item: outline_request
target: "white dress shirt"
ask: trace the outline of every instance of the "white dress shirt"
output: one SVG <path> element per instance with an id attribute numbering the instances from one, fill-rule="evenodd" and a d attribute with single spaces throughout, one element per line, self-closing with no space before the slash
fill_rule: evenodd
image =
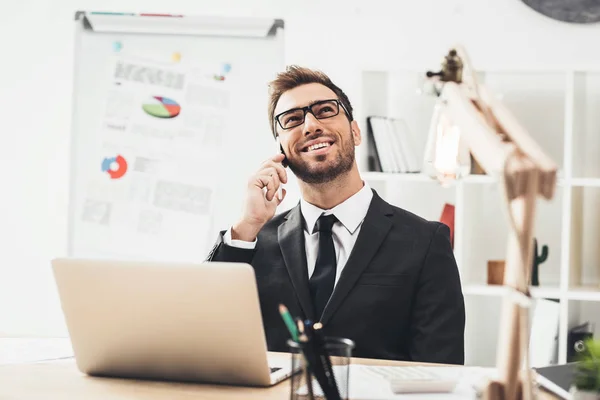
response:
<path id="1" fill-rule="evenodd" d="M 334 214 L 337 220 L 332 228 L 332 236 L 337 260 L 335 285 L 337 283 L 355 244 L 372 199 L 374 193 L 365 181 L 363 187 L 359 191 L 339 205 L 329 210 L 323 210 L 301 199 L 300 209 L 305 222 L 306 229 L 304 230 L 307 265 L 309 279 L 314 271 L 318 252 L 319 232 L 313 232 L 317 220 L 323 214 L 327 215 Z M 257 240 L 250 242 L 231 239 L 231 228 L 224 234 L 224 243 L 231 246 L 251 249 L 255 247 Z"/>

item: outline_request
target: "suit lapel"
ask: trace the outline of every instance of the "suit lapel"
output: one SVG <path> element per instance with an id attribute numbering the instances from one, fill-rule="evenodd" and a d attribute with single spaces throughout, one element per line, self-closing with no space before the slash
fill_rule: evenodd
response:
<path id="1" fill-rule="evenodd" d="M 312 301 L 310 295 L 304 234 L 303 229 L 302 218 L 299 204 L 286 215 L 285 220 L 278 228 L 278 240 L 285 264 L 300 304 L 306 317 L 312 320 L 314 315 Z"/>
<path id="2" fill-rule="evenodd" d="M 392 225 L 390 217 L 393 213 L 393 209 L 374 192 L 372 201 L 362 225 L 359 235 L 349 258 L 343 270 L 338 282 L 328 303 L 324 310 L 321 322 L 325 325 L 346 297 L 364 270 L 369 264 L 381 245 Z"/>

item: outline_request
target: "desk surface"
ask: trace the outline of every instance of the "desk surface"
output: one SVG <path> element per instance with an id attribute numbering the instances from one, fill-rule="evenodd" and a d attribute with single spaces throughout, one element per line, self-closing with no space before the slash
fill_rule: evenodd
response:
<path id="1" fill-rule="evenodd" d="M 80 373 L 73 360 L 34 363 L 6 365 L 0 365 L 0 398 L 6 395 L 10 398 L 21 399 L 38 398 L 51 399 L 55 398 L 68 399 L 104 400 L 113 399 L 176 399 L 212 400 L 259 399 L 264 400 L 289 398 L 289 379 L 269 388 L 259 388 L 239 387 L 222 385 L 177 383 L 123 379 L 90 377 Z M 405 365 L 409 363 L 378 360 L 362 359 L 355 358 L 351 361 L 357 364 L 380 365 Z"/>
<path id="2" fill-rule="evenodd" d="M 145 399 L 153 400 L 162 399 L 227 400 L 244 399 L 252 400 L 289 399 L 289 379 L 269 388 L 254 388 L 207 384 L 195 384 L 89 377 L 79 372 L 73 359 L 32 363 L 0 365 L 0 398 L 17 399 L 66 399 L 106 400 Z M 393 361 L 352 358 L 352 364 L 401 366 L 402 365 L 415 365 L 412 363 Z M 545 394 L 542 399 L 555 399 Z M 289 355 L 274 353 L 278 356 L 289 357 Z"/>

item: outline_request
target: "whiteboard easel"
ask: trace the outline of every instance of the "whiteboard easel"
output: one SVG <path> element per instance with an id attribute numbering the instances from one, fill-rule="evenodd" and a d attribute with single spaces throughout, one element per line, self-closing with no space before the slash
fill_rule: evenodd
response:
<path id="1" fill-rule="evenodd" d="M 199 262 L 206 256 L 219 230 L 225 229 L 239 217 L 248 173 L 273 152 L 274 146 L 267 118 L 267 84 L 283 67 L 283 21 L 271 19 L 137 15 L 133 14 L 76 12 L 76 27 L 68 245 L 69 256 L 84 257 Z"/>

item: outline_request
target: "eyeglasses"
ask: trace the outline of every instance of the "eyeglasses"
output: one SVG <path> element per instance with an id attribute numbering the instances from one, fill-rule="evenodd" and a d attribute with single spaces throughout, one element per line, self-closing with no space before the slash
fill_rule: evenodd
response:
<path id="1" fill-rule="evenodd" d="M 345 107 L 337 99 L 332 99 L 330 100 L 325 100 L 319 101 L 309 106 L 291 109 L 277 115 L 275 119 L 283 130 L 288 130 L 304 124 L 306 113 L 310 112 L 315 118 L 320 120 L 330 118 L 338 115 L 341 106 L 347 114 Z"/>

